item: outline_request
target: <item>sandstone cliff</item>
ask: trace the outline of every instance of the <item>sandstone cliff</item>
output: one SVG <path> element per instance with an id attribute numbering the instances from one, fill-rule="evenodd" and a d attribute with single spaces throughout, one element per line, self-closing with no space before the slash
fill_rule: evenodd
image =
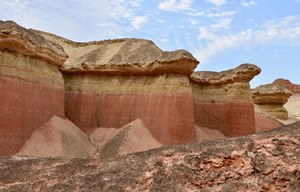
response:
<path id="1" fill-rule="evenodd" d="M 261 71 L 257 66 L 250 64 L 243 64 L 234 69 L 220 72 L 207 72 L 209 71 L 194 72 L 190 77 L 191 84 L 193 95 L 195 123 L 198 125 L 218 130 L 227 136 L 236 136 L 255 133 L 255 120 L 253 103 L 251 97 L 249 81 Z"/>
<path id="2" fill-rule="evenodd" d="M 45 38 L 61 45 L 69 56 L 61 69 L 64 74 L 65 86 L 65 108 L 66 116 L 79 127 L 86 132 L 97 127 L 119 128 L 137 119 L 141 119 L 150 130 L 151 134 L 160 142 L 165 145 L 186 143 L 196 140 L 194 126 L 192 93 L 188 77 L 193 71 L 199 62 L 187 51 L 181 50 L 170 52 L 165 52 L 159 49 L 152 41 L 140 39 L 121 39 L 84 43 L 76 43 L 51 34 L 38 31 L 32 31 L 35 33 L 41 35 Z"/>
<path id="3" fill-rule="evenodd" d="M 62 66 L 67 57 L 62 47 L 52 42 L 47 41 L 43 37 L 31 32 L 11 21 L 0 21 L 0 109 L 1 113 L 0 118 L 0 155 L 8 155 L 16 153 L 30 136 L 32 132 L 36 129 L 43 123 L 47 121 L 54 115 L 64 117 L 64 83 L 62 75 L 57 67 Z"/>
<path id="4" fill-rule="evenodd" d="M 300 189 L 300 122 L 294 124 L 277 129 L 270 132 L 243 137 L 223 139 L 173 147 L 166 147 L 123 157 L 105 162 L 91 159 L 74 159 L 34 158 L 0 157 L 0 191 L 7 191 L 213 191 L 217 192 L 222 191 L 285 191 L 296 192 Z"/>
<path id="5" fill-rule="evenodd" d="M 252 91 L 252 96 L 253 100 L 256 105 L 256 110 L 260 112 L 263 112 L 280 119 L 284 120 L 288 119 L 288 113 L 286 109 L 283 106 L 288 100 L 291 95 L 290 91 L 287 90 L 284 86 L 277 84 L 265 84 L 267 85 L 263 85 L 259 86 L 253 90 Z"/>

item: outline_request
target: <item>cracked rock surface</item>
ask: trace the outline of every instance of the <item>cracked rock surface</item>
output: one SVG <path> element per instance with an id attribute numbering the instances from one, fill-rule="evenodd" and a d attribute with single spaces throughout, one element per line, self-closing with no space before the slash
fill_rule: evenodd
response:
<path id="1" fill-rule="evenodd" d="M 1 157 L 0 162 L 0 191 L 299 191 L 300 187 L 300 121 L 268 132 L 242 137 L 230 138 L 171 147 L 165 147 L 105 161 L 90 159 L 29 158 L 21 157 Z"/>

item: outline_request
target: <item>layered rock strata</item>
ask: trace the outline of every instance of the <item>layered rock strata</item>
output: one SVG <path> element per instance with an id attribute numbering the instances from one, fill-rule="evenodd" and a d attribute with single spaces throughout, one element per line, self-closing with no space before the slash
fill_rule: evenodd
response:
<path id="1" fill-rule="evenodd" d="M 30 136 L 34 130 L 38 128 L 43 123 L 47 121 L 54 115 L 64 117 L 64 84 L 62 75 L 57 67 L 62 66 L 67 57 L 60 46 L 44 39 L 43 37 L 31 32 L 11 21 L 4 22 L 0 20 L 0 109 L 1 113 L 0 118 L 0 155 L 10 155 L 16 153 Z"/>
<path id="2" fill-rule="evenodd" d="M 108 127 L 119 128 L 137 119 L 141 119 L 156 139 L 164 145 L 181 144 L 195 140 L 192 93 L 188 76 L 192 72 L 199 62 L 189 53 L 183 50 L 171 52 L 164 52 L 154 45 L 151 41 L 139 39 L 122 39 L 85 43 L 77 43 L 43 32 L 35 31 L 35 33 L 42 35 L 46 38 L 61 45 L 69 56 L 69 58 L 61 69 L 64 73 L 65 87 L 65 108 L 66 116 L 79 127 L 86 132 L 94 128 L 101 127 Z"/>
<path id="3" fill-rule="evenodd" d="M 191 85 L 193 94 L 194 110 L 194 118 L 197 125 L 221 131 L 225 136 L 237 136 L 255 133 L 255 125 L 254 108 L 251 96 L 249 81 L 261 71 L 257 66 L 250 64 L 243 64 L 234 69 L 220 72 L 212 72 L 206 71 L 193 73 L 190 77 Z"/>
<path id="4" fill-rule="evenodd" d="M 292 82 L 286 79 L 278 78 L 280 79 L 276 79 L 272 84 L 276 84 L 281 85 L 285 87 L 287 89 L 293 94 L 300 94 L 300 85 L 292 83 Z"/>
<path id="5" fill-rule="evenodd" d="M 73 159 L 41 158 L 0 157 L 0 191 L 120 191 L 212 191 L 216 192 L 231 191 L 286 191 L 295 192 L 299 191 L 300 185 L 300 122 L 265 133 L 252 135 L 251 136 L 222 139 L 172 147 L 166 147 L 126 156 L 112 160 L 106 161 L 91 159 Z"/>
<path id="6" fill-rule="evenodd" d="M 256 110 L 256 111 L 265 113 L 275 117 L 279 119 L 285 120 L 288 119 L 288 114 L 287 110 L 283 106 L 288 100 L 291 95 L 291 92 L 287 90 L 284 86 L 277 84 L 265 84 L 267 85 L 263 85 L 259 86 L 253 90 L 252 91 L 252 97 L 255 104 Z"/>

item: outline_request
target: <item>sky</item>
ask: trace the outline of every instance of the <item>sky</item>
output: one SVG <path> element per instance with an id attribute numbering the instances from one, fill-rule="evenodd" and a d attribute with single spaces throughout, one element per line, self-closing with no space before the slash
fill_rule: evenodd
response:
<path id="1" fill-rule="evenodd" d="M 254 63 L 262 69 L 262 73 L 251 81 L 251 87 L 273 82 L 277 78 L 285 78 L 300 85 L 300 0 L 130 0 L 0 0 L 0 20 L 12 20 L 25 27 L 49 32 L 79 42 L 127 37 L 149 39 L 163 50 L 168 51 L 179 49 L 184 49 L 192 53 L 200 62 L 195 71 L 220 71 L 234 68 L 243 63 Z"/>

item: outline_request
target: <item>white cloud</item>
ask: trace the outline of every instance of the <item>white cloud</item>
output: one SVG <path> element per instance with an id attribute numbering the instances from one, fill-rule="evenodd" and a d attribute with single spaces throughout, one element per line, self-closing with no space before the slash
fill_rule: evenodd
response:
<path id="1" fill-rule="evenodd" d="M 237 14 L 237 12 L 233 11 L 223 11 L 225 12 L 215 13 L 209 13 L 205 16 L 210 17 L 222 17 L 233 16 Z"/>
<path id="2" fill-rule="evenodd" d="M 197 50 L 195 53 L 196 57 L 201 61 L 206 62 L 211 58 L 217 55 L 223 51 L 232 48 L 247 46 L 253 46 L 271 44 L 282 42 L 286 43 L 291 42 L 291 43 L 296 40 L 300 40 L 300 16 L 290 16 L 277 20 L 273 20 L 266 23 L 260 28 L 255 30 L 253 29 L 249 29 L 236 33 L 225 35 L 221 35 L 215 34 L 206 28 L 200 28 L 199 39 L 206 41 L 206 46 Z"/>
<path id="3" fill-rule="evenodd" d="M 226 2 L 226 0 L 206 0 L 209 2 L 215 5 L 215 6 L 219 6 L 217 7 L 224 5 Z"/>
<path id="4" fill-rule="evenodd" d="M 162 2 L 161 2 L 158 7 L 160 10 L 171 11 L 177 12 L 178 11 L 185 11 L 190 9 L 192 5 L 193 1 L 193 0 L 166 0 Z"/>
<path id="5" fill-rule="evenodd" d="M 211 25 L 210 27 L 214 30 L 225 29 L 229 29 L 230 27 L 231 21 L 232 23 L 232 18 L 222 18 L 218 20 L 217 23 Z"/>
<path id="6" fill-rule="evenodd" d="M 139 29 L 147 20 L 148 19 L 144 16 L 137 16 L 133 18 L 131 22 L 131 24 L 135 29 Z"/>
<path id="7" fill-rule="evenodd" d="M 247 7 L 257 5 L 257 3 L 253 1 L 245 1 L 241 2 L 241 5 L 245 7 Z"/>
<path id="8" fill-rule="evenodd" d="M 160 41 L 163 43 L 167 43 L 171 41 L 170 40 L 166 38 L 162 38 Z"/>

